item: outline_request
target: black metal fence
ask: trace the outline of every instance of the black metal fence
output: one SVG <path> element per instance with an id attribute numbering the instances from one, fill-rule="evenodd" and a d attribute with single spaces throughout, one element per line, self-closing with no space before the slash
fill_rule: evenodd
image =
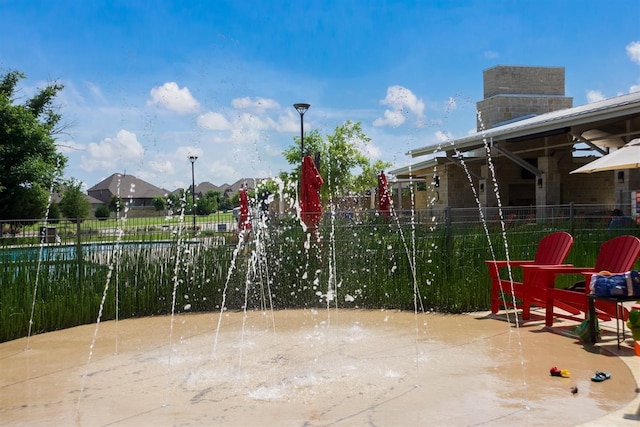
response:
<path id="1" fill-rule="evenodd" d="M 576 240 L 566 262 L 586 266 L 592 265 L 602 243 L 614 234 L 639 234 L 635 226 L 620 230 L 608 230 L 610 207 L 565 205 L 524 208 L 445 209 L 405 210 L 386 218 L 371 210 L 326 212 L 320 224 L 317 237 L 305 232 L 299 221 L 291 214 L 271 214 L 261 222 L 256 217 L 252 233 L 245 238 L 238 232 L 236 220 L 230 213 L 197 217 L 195 231 L 192 217 L 110 219 L 105 221 L 80 220 L 4 222 L 0 251 L 0 341 L 23 336 L 29 324 L 41 332 L 94 321 L 104 300 L 104 319 L 163 314 L 171 312 L 215 311 L 220 309 L 314 307 L 333 305 L 344 307 L 423 309 L 445 312 L 488 310 L 490 284 L 484 259 L 532 259 L 541 236 L 556 230 L 570 231 Z"/>
<path id="2" fill-rule="evenodd" d="M 234 242 L 238 231 L 237 220 L 232 214 L 220 212 L 206 216 L 197 216 L 194 222 L 191 216 L 111 218 L 102 220 L 88 218 L 78 219 L 62 219 L 54 221 L 36 220 L 1 220 L 0 246 L 44 244 L 80 244 L 89 242 L 112 241 L 118 239 L 142 241 L 165 241 L 173 239 L 179 233 L 198 236 L 219 243 Z M 606 228 L 609 224 L 612 207 L 605 205 L 581 205 L 569 204 L 563 205 L 521 207 L 447 208 L 433 208 L 418 210 L 403 210 L 395 212 L 392 220 L 404 224 L 412 223 L 417 227 L 423 227 L 450 230 L 485 224 L 491 229 L 503 226 L 510 228 L 528 225 L 561 226 L 569 231 Z M 332 217 L 354 223 L 369 223 L 379 215 L 374 209 L 325 213 L 322 225 L 329 226 Z M 289 214 L 271 213 L 269 224 L 278 225 L 280 219 L 293 216 Z"/>

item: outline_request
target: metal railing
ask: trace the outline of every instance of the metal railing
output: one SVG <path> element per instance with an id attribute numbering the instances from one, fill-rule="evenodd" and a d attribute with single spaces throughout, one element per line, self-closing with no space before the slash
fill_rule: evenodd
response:
<path id="1" fill-rule="evenodd" d="M 388 221 L 449 231 L 478 226 L 484 222 L 491 231 L 503 225 L 510 228 L 533 224 L 551 227 L 559 227 L 571 232 L 608 227 L 612 205 L 585 205 L 569 204 L 562 205 L 515 207 L 453 208 L 449 207 L 414 210 L 400 210 L 395 212 Z M 110 218 L 103 220 L 87 218 L 80 219 L 38 220 L 1 220 L 2 232 L 0 236 L 0 247 L 9 245 L 58 244 L 77 244 L 85 242 L 113 241 L 119 237 L 124 240 L 155 241 L 172 240 L 179 233 L 194 235 L 191 217 L 157 217 L 134 217 L 123 219 Z M 219 213 L 197 217 L 195 236 L 215 238 L 217 242 L 232 237 L 238 233 L 237 221 L 231 213 Z M 332 216 L 340 222 L 365 225 L 379 218 L 377 210 L 361 210 L 325 212 L 322 224 L 330 224 Z M 273 228 L 287 219 L 295 221 L 294 215 L 271 213 L 269 223 Z"/>

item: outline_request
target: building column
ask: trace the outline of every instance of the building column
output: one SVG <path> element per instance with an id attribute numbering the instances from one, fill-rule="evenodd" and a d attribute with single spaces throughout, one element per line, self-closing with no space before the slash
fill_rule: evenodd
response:
<path id="1" fill-rule="evenodd" d="M 478 197 L 482 206 L 491 207 L 497 206 L 497 198 L 495 190 L 493 183 L 493 179 L 491 177 L 488 165 L 482 165 L 480 168 L 480 173 L 481 177 L 478 181 Z"/>
<path id="2" fill-rule="evenodd" d="M 546 215 L 542 207 L 548 205 L 557 205 L 561 203 L 561 180 L 559 174 L 558 162 L 556 158 L 552 156 L 538 157 L 538 169 L 543 172 L 542 177 L 536 177 L 535 182 L 536 206 L 538 206 L 537 218 L 542 220 Z"/>

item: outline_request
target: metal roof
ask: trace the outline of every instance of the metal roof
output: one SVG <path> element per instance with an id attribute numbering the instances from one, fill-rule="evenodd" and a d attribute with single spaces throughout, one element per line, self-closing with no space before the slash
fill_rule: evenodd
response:
<path id="1" fill-rule="evenodd" d="M 465 151 L 484 145 L 484 139 L 501 140 L 528 136 L 556 130 L 567 127 L 584 125 L 599 121 L 619 118 L 633 114 L 640 114 L 640 91 L 619 96 L 571 108 L 559 110 L 512 122 L 474 133 L 464 137 L 442 144 L 432 145 L 412 150 L 406 154 L 417 157 L 444 151 L 454 150 Z"/>

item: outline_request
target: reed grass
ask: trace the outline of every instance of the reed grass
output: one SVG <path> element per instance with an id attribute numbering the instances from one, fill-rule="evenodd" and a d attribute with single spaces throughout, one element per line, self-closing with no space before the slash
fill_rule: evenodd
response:
<path id="1" fill-rule="evenodd" d="M 431 310 L 446 313 L 458 313 L 490 309 L 490 285 L 484 260 L 492 258 L 490 246 L 498 259 L 522 259 L 532 259 L 540 237 L 568 225 L 556 223 L 553 229 L 540 225 L 527 225 L 506 230 L 506 245 L 500 229 L 489 230 L 489 240 L 480 225 L 450 228 L 417 226 L 375 218 L 367 222 L 338 219 L 331 225 L 321 227 L 321 240 L 307 243 L 307 236 L 295 221 L 285 220 L 272 224 L 258 247 L 260 256 L 254 257 L 256 240 L 249 240 L 244 248 L 236 244 L 178 244 L 178 240 L 135 247 L 116 247 L 84 246 L 79 261 L 71 251 L 56 259 L 51 251 L 39 262 L 24 253 L 11 261 L 0 262 L 0 342 L 26 336 L 35 295 L 32 333 L 40 333 L 96 322 L 103 294 L 106 294 L 101 320 L 192 312 L 218 311 L 227 310 L 343 307 L 376 309 Z M 576 265 L 592 266 L 601 243 L 611 237 L 606 230 L 573 229 L 575 243 L 567 261 Z M 574 279 L 569 277 L 560 286 L 569 286 Z"/>

